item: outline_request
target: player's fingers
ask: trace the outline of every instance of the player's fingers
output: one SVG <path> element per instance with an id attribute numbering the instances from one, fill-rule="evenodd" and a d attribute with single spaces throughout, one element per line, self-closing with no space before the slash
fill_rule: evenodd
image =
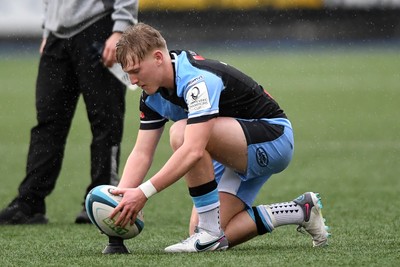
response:
<path id="1" fill-rule="evenodd" d="M 125 227 L 128 223 L 131 223 L 134 212 L 130 211 L 128 211 L 124 216 L 124 218 L 121 224 L 120 225 L 121 227 Z"/>
<path id="2" fill-rule="evenodd" d="M 110 218 L 113 219 L 116 215 L 116 214 L 122 210 L 123 209 L 123 205 L 120 204 L 116 206 L 111 214 L 110 213 Z"/>
<path id="3" fill-rule="evenodd" d="M 123 225 L 126 218 L 126 213 L 127 215 L 126 209 L 122 209 L 115 222 L 115 226 L 116 225 L 122 226 Z"/>
<path id="4" fill-rule="evenodd" d="M 131 226 L 134 224 L 138 215 L 138 212 L 133 212 L 130 218 L 130 222 L 129 220 Z"/>
<path id="5" fill-rule="evenodd" d="M 110 188 L 108 191 L 110 192 L 108 193 L 115 195 L 119 195 L 123 196 L 126 191 L 126 189 L 117 188 L 115 189 Z"/>
<path id="6" fill-rule="evenodd" d="M 129 217 L 125 217 L 123 221 L 120 225 L 123 229 L 128 223 L 129 223 L 130 219 Z"/>
<path id="7" fill-rule="evenodd" d="M 136 216 L 132 216 L 130 220 L 130 224 L 131 226 L 135 223 L 137 215 L 136 213 Z"/>

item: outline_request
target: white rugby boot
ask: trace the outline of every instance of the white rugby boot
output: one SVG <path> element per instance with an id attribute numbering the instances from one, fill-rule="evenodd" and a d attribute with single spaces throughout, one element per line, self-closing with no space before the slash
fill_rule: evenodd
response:
<path id="1" fill-rule="evenodd" d="M 297 228 L 298 231 L 304 233 L 306 232 L 311 235 L 313 242 L 313 247 L 322 247 L 328 245 L 328 238 L 331 235 L 328 231 L 329 227 L 325 225 L 325 219 L 323 218 L 321 210 L 323 206 L 321 200 L 319 193 L 310 192 L 306 192 L 294 200 L 293 201 L 299 205 L 303 209 L 304 215 L 304 220 L 302 224 Z"/>
<path id="2" fill-rule="evenodd" d="M 185 240 L 179 243 L 169 246 L 165 248 L 165 252 L 173 253 L 188 252 L 196 252 L 217 251 L 226 250 L 228 247 L 228 241 L 225 236 L 223 232 L 216 236 L 211 234 L 204 229 L 196 226 L 195 233 Z"/>

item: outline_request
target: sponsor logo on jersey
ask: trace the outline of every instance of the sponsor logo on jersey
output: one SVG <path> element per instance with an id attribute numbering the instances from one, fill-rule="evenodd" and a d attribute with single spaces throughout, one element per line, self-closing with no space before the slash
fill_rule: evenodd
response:
<path id="1" fill-rule="evenodd" d="M 193 112 L 197 111 L 204 110 L 211 108 L 210 100 L 209 97 L 207 87 L 204 81 L 202 81 L 190 87 L 186 94 L 186 99 L 189 111 L 189 112 Z"/>
<path id="2" fill-rule="evenodd" d="M 203 75 L 202 77 L 201 75 L 193 79 L 188 82 L 187 87 L 189 87 L 196 83 L 197 83 L 204 80 Z"/>
<path id="3" fill-rule="evenodd" d="M 191 54 L 195 60 L 205 60 L 205 58 L 204 58 L 200 55 L 193 51 L 189 51 L 190 55 Z"/>
<path id="4" fill-rule="evenodd" d="M 199 60 L 204 60 L 206 59 L 199 55 L 197 55 L 193 57 L 194 59 Z"/>

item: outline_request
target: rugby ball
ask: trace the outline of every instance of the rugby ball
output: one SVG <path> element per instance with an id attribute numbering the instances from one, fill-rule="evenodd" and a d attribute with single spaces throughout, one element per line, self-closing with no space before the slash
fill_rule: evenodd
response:
<path id="1" fill-rule="evenodd" d="M 139 234 L 143 230 L 144 226 L 144 220 L 143 211 L 140 211 L 133 225 L 129 223 L 124 227 L 116 226 L 115 222 L 118 217 L 120 213 L 118 213 L 112 220 L 109 216 L 121 200 L 122 196 L 110 194 L 110 190 L 117 188 L 115 186 L 107 185 L 101 185 L 94 188 L 90 191 L 86 197 L 85 201 L 85 205 L 88 216 L 93 224 L 99 228 L 101 232 L 109 236 L 119 237 L 123 239 L 128 239 L 133 238 Z"/>

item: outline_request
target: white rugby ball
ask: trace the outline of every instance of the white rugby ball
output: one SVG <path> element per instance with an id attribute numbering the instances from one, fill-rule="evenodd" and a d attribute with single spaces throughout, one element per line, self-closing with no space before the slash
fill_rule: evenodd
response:
<path id="1" fill-rule="evenodd" d="M 113 236 L 118 237 L 125 239 L 129 239 L 134 237 L 138 235 L 143 230 L 144 226 L 144 220 L 143 211 L 140 211 L 133 225 L 129 223 L 124 227 L 116 226 L 115 222 L 118 217 L 120 213 L 118 213 L 112 220 L 109 216 L 122 199 L 122 196 L 117 196 L 110 193 L 109 189 L 116 189 L 116 186 L 106 185 L 101 185 L 94 188 L 90 191 L 86 197 L 85 204 L 87 213 L 92 223 L 98 227 L 100 231 L 109 236 Z"/>

